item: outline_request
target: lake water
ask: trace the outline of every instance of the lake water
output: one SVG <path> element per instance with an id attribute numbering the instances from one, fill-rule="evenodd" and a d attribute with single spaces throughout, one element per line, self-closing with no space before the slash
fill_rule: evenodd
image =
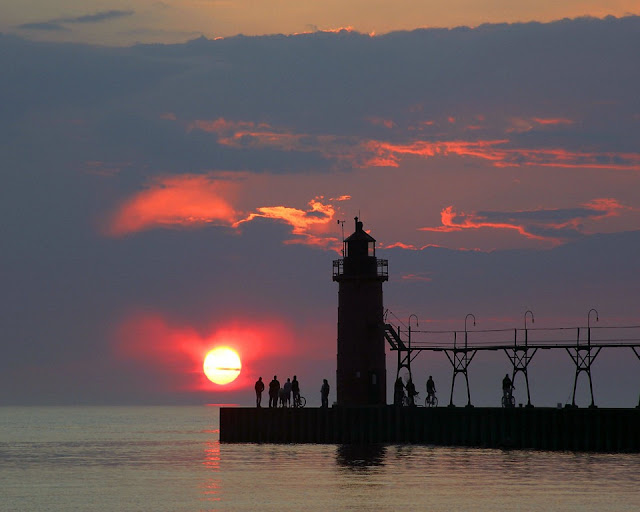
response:
<path id="1" fill-rule="evenodd" d="M 640 455 L 590 454 L 497 450 L 398 445 L 375 446 L 219 444 L 219 409 L 214 406 L 164 407 L 0 407 L 0 511 L 8 511 L 226 511 L 397 510 L 456 511 L 640 511 Z"/>

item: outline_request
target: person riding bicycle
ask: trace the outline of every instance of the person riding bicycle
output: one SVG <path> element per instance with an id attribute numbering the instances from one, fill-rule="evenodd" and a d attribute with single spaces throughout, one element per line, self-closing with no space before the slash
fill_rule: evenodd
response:
<path id="1" fill-rule="evenodd" d="M 410 406 L 414 406 L 415 404 L 414 398 L 418 393 L 416 390 L 415 386 L 413 383 L 411 378 L 409 378 L 406 385 L 407 394 L 408 398 L 408 402 Z"/>
<path id="2" fill-rule="evenodd" d="M 503 395 L 503 399 L 510 400 L 514 387 L 512 381 L 509 376 L 510 375 L 506 374 L 505 377 L 502 382 Z"/>
<path id="3" fill-rule="evenodd" d="M 293 396 L 293 401 L 294 407 L 298 407 L 300 400 L 300 391 L 299 382 L 296 375 L 294 375 L 293 380 L 291 383 L 291 389 Z"/>
<path id="4" fill-rule="evenodd" d="M 432 402 L 435 396 L 436 388 L 435 389 L 435 384 L 431 375 L 430 375 L 428 379 L 426 384 L 427 392 L 427 398 L 428 402 Z"/>

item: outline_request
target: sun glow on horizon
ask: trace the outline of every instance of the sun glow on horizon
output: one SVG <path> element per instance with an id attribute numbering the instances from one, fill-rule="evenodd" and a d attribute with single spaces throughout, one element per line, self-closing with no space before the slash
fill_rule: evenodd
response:
<path id="1" fill-rule="evenodd" d="M 236 351 L 228 347 L 217 347 L 206 354 L 203 364 L 203 370 L 207 378 L 212 382 L 219 385 L 225 385 L 234 381 L 240 374 L 242 367 L 240 357 Z"/>

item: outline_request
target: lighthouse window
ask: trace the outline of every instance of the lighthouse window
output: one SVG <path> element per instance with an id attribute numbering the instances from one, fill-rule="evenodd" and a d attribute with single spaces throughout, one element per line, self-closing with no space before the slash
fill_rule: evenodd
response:
<path id="1" fill-rule="evenodd" d="M 358 372 L 360 371 L 356 372 L 356 378 L 360 378 L 360 372 Z"/>
<path id="2" fill-rule="evenodd" d="M 370 242 L 369 244 L 368 242 L 368 256 L 375 256 L 375 244 L 374 242 Z"/>
<path id="3" fill-rule="evenodd" d="M 377 376 L 374 372 L 372 375 L 372 385 L 376 385 L 377 383 Z"/>

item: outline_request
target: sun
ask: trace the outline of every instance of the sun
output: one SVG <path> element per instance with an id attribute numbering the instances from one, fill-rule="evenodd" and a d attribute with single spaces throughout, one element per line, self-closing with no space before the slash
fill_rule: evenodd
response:
<path id="1" fill-rule="evenodd" d="M 233 382 L 239 375 L 241 371 L 241 361 L 237 352 L 231 348 L 225 347 L 218 347 L 208 352 L 204 360 L 203 367 L 204 372 L 208 379 L 216 384 L 223 385 Z"/>

